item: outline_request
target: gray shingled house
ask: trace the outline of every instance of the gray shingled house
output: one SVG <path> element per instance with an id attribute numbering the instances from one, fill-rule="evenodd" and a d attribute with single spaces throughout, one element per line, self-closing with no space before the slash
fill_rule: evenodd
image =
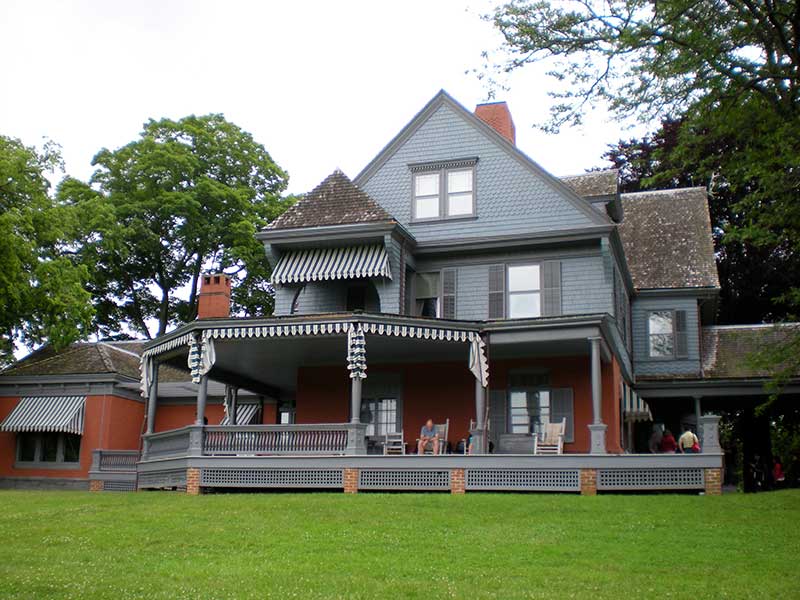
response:
<path id="1" fill-rule="evenodd" d="M 230 281 L 223 275 L 203 276 L 199 319 L 146 344 L 142 352 L 141 385 L 147 404 L 142 456 L 137 465 L 138 488 L 185 488 L 192 493 L 211 488 L 330 488 L 346 490 L 517 490 L 521 491 L 692 490 L 720 491 L 722 460 L 713 410 L 730 394 L 763 393 L 764 374 L 749 371 L 732 355 L 731 329 L 713 327 L 719 290 L 705 189 L 698 188 L 620 195 L 615 170 L 558 178 L 547 172 L 516 147 L 513 121 L 505 103 L 484 104 L 471 113 L 443 91 L 437 94 L 353 180 L 338 170 L 258 234 L 273 270 L 275 309 L 273 316 L 240 318 L 229 316 Z M 179 426 L 164 427 L 168 409 L 158 380 L 164 368 L 187 370 L 199 392 Z M 701 453 L 649 454 L 646 445 L 654 424 L 695 429 L 701 439 Z M 239 389 L 275 403 L 272 422 L 241 423 Z M 206 424 L 210 381 L 225 386 L 226 424 Z M 436 424 L 439 454 L 419 455 L 421 428 L 429 418 Z"/>

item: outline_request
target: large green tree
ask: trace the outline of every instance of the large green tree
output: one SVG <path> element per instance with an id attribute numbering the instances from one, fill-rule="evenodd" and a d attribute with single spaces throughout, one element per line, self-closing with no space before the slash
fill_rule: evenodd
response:
<path id="1" fill-rule="evenodd" d="M 86 335 L 91 327 L 92 311 L 89 294 L 85 288 L 89 275 L 88 267 L 74 264 L 71 258 L 77 233 L 77 222 L 73 209 L 56 202 L 50 193 L 50 185 L 46 175 L 62 166 L 58 147 L 49 142 L 42 150 L 26 146 L 19 140 L 0 135 L 0 366 L 12 361 L 15 342 L 30 346 L 48 343 L 58 349 Z"/>
<path id="2" fill-rule="evenodd" d="M 147 337 L 164 334 L 170 325 L 191 320 L 196 314 L 200 276 L 205 271 L 223 271 L 233 276 L 233 310 L 239 314 L 270 314 L 273 305 L 268 268 L 262 246 L 253 235 L 286 207 L 288 200 L 280 198 L 287 184 L 287 175 L 252 136 L 218 114 L 146 122 L 140 138 L 116 150 L 101 149 L 92 162 L 97 168 L 88 184 L 69 178 L 60 185 L 59 196 L 78 208 L 84 233 L 79 260 L 93 268 L 91 288 L 97 312 L 96 327 L 101 334 L 112 335 L 128 329 Z"/>

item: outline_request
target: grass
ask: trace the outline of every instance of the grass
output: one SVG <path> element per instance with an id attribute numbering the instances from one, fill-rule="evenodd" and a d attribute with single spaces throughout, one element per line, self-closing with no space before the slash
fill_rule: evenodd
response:
<path id="1" fill-rule="evenodd" d="M 458 498 L 448 495 L 239 494 L 192 497 L 170 493 L 0 492 L 0 598 L 326 598 L 330 597 L 385 598 L 628 598 L 796 598 L 800 587 L 800 489 L 767 494 L 702 497 L 685 495 L 601 496 L 469 494 Z"/>

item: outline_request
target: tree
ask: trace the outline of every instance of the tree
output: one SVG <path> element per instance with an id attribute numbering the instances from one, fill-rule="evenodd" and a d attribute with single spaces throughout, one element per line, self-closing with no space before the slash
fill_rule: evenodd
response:
<path id="1" fill-rule="evenodd" d="M 0 366 L 13 361 L 14 343 L 32 346 L 48 342 L 57 350 L 86 335 L 91 325 L 92 311 L 89 294 L 84 288 L 89 276 L 87 267 L 74 264 L 70 257 L 74 242 L 76 221 L 74 213 L 70 208 L 56 202 L 49 193 L 50 185 L 45 174 L 54 171 L 62 165 L 57 145 L 48 142 L 41 151 L 25 145 L 19 140 L 0 135 Z"/>
<path id="2" fill-rule="evenodd" d="M 59 195 L 78 209 L 84 234 L 80 255 L 82 263 L 93 266 L 92 291 L 97 312 L 96 328 L 103 334 L 112 334 L 127 328 L 151 338 L 151 325 L 157 322 L 156 335 L 163 335 L 169 326 L 195 318 L 200 277 L 204 271 L 224 271 L 234 277 L 232 310 L 240 314 L 271 313 L 273 300 L 263 248 L 253 235 L 290 203 L 280 197 L 289 176 L 275 164 L 266 149 L 249 134 L 217 114 L 187 117 L 177 121 L 166 119 L 146 122 L 140 138 L 116 150 L 102 149 L 92 160 L 97 169 L 88 184 L 70 178 L 62 182 Z"/>
<path id="3" fill-rule="evenodd" d="M 605 101 L 618 117 L 639 117 L 649 121 L 657 117 L 682 115 L 688 106 L 702 99 L 708 106 L 723 104 L 732 105 L 756 95 L 777 114 L 791 120 L 797 117 L 800 80 L 800 6 L 795 0 L 659 0 L 567 0 L 561 2 L 514 0 L 497 8 L 490 18 L 505 38 L 504 50 L 509 57 L 498 67 L 507 73 L 531 63 L 548 62 L 555 67 L 549 72 L 557 86 L 551 94 L 559 101 L 553 105 L 550 127 L 579 122 L 587 108 L 598 101 Z"/>

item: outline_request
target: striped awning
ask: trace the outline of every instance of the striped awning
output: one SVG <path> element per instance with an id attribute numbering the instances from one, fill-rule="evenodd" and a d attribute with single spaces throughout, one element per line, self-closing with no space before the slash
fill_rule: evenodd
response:
<path id="1" fill-rule="evenodd" d="M 646 401 L 633 390 L 627 384 L 623 383 L 623 413 L 625 420 L 634 422 L 641 421 L 652 421 L 653 419 L 651 411 Z"/>
<path id="2" fill-rule="evenodd" d="M 24 397 L 0 425 L 0 431 L 11 432 L 61 432 L 83 435 L 85 403 L 85 396 L 47 396 L 45 397 Z"/>
<path id="3" fill-rule="evenodd" d="M 279 284 L 329 280 L 377 277 L 391 278 L 390 266 L 384 245 L 369 245 L 367 246 L 358 246 L 308 249 L 288 252 L 280 258 L 272 274 L 272 284 Z"/>
<path id="4" fill-rule="evenodd" d="M 254 421 L 257 415 L 259 408 L 259 404 L 243 404 L 237 406 L 236 417 L 237 425 L 245 425 L 256 424 Z M 230 425 L 230 420 L 229 415 L 225 415 L 219 425 Z"/>

